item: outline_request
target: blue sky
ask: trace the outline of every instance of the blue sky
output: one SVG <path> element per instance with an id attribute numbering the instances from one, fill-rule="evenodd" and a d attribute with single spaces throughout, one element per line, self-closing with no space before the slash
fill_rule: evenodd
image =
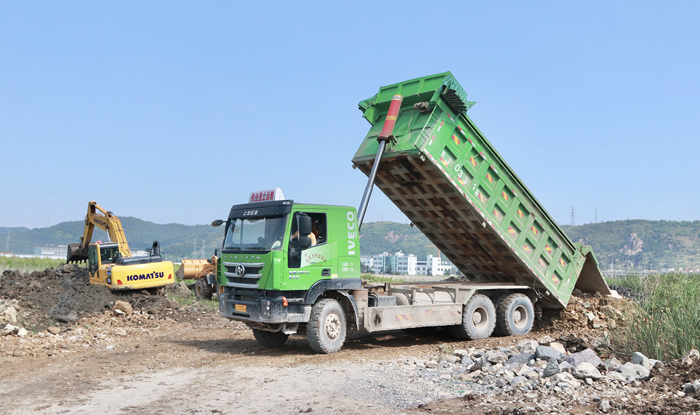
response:
<path id="1" fill-rule="evenodd" d="M 245 202 L 252 190 L 280 187 L 288 198 L 303 202 L 358 206 L 367 177 L 351 167 L 351 159 L 369 127 L 356 103 L 374 94 L 380 86 L 449 70 L 477 104 L 468 114 L 555 219 L 567 225 L 574 206 L 577 224 L 598 221 L 629 219 L 699 220 L 700 212 L 698 160 L 700 153 L 700 3 L 694 2 L 421 2 L 193 2 L 0 2 L 0 226 L 41 227 L 67 220 L 81 220 L 90 199 L 121 216 L 132 216 L 158 223 L 204 224 L 226 215 L 232 204 Z M 406 221 L 404 215 L 379 191 L 375 191 L 365 220 Z"/>

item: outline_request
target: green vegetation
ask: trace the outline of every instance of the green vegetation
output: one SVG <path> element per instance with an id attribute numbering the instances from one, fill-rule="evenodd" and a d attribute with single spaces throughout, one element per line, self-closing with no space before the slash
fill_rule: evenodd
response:
<path id="1" fill-rule="evenodd" d="M 402 279 L 398 275 L 397 278 L 383 277 L 372 274 L 366 273 L 368 274 L 361 274 L 362 280 L 366 281 L 371 284 L 395 283 L 404 282 L 406 281 Z"/>
<path id="2" fill-rule="evenodd" d="M 41 258 L 22 258 L 12 256 L 14 257 L 0 257 L 0 273 L 6 270 L 18 270 L 22 272 L 30 273 L 36 271 L 43 271 L 48 268 L 54 268 L 64 263 L 64 260 L 60 260 Z"/>
<path id="3" fill-rule="evenodd" d="M 680 358 L 691 349 L 700 347 L 700 279 L 697 274 L 669 273 L 671 274 L 653 274 L 646 276 L 633 275 L 625 278 L 610 278 L 609 284 L 623 286 L 639 292 L 642 296 L 638 301 L 638 306 L 627 315 L 628 323 L 612 335 L 612 343 L 615 348 L 629 353 L 638 351 L 651 358 L 666 360 Z"/>

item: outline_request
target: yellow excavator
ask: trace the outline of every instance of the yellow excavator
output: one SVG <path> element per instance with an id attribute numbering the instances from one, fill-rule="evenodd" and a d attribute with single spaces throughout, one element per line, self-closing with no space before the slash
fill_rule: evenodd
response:
<path id="1" fill-rule="evenodd" d="M 174 270 L 172 262 L 162 260 L 159 244 L 155 240 L 148 256 L 133 256 L 128 244 L 119 218 L 112 213 L 99 206 L 94 200 L 88 204 L 84 233 L 80 243 L 68 245 L 67 263 L 88 261 L 90 284 L 105 285 L 114 290 L 158 289 L 174 283 Z M 95 225 L 107 232 L 110 242 L 105 243 L 101 242 L 91 243 L 93 233 Z"/>

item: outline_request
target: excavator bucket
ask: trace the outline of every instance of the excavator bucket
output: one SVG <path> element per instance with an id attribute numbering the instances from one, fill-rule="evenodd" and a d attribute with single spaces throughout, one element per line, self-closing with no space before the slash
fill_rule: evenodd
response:
<path id="1" fill-rule="evenodd" d="M 176 275 L 178 279 L 197 279 L 209 273 L 214 273 L 215 271 L 214 267 L 207 260 L 201 259 L 183 259 L 182 264 L 178 271 Z"/>
<path id="2" fill-rule="evenodd" d="M 85 249 L 81 249 L 81 245 L 82 244 L 78 243 L 68 245 L 67 256 L 67 263 L 74 263 L 86 261 L 88 258 L 88 251 L 87 246 Z"/>

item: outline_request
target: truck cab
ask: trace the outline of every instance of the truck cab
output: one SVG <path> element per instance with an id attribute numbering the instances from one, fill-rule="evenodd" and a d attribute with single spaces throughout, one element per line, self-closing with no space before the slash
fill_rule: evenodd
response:
<path id="1" fill-rule="evenodd" d="M 298 204 L 291 200 L 269 200 L 232 206 L 226 224 L 223 244 L 218 254 L 217 283 L 219 287 L 219 312 L 227 318 L 245 322 L 254 330 L 256 338 L 265 337 L 261 343 L 284 342 L 289 334 L 297 333 L 299 326 L 310 322 L 313 306 L 322 298 L 335 298 L 351 319 L 356 315 L 357 306 L 349 291 L 361 289 L 359 235 L 357 228 L 357 213 L 354 207 L 304 204 Z"/>

